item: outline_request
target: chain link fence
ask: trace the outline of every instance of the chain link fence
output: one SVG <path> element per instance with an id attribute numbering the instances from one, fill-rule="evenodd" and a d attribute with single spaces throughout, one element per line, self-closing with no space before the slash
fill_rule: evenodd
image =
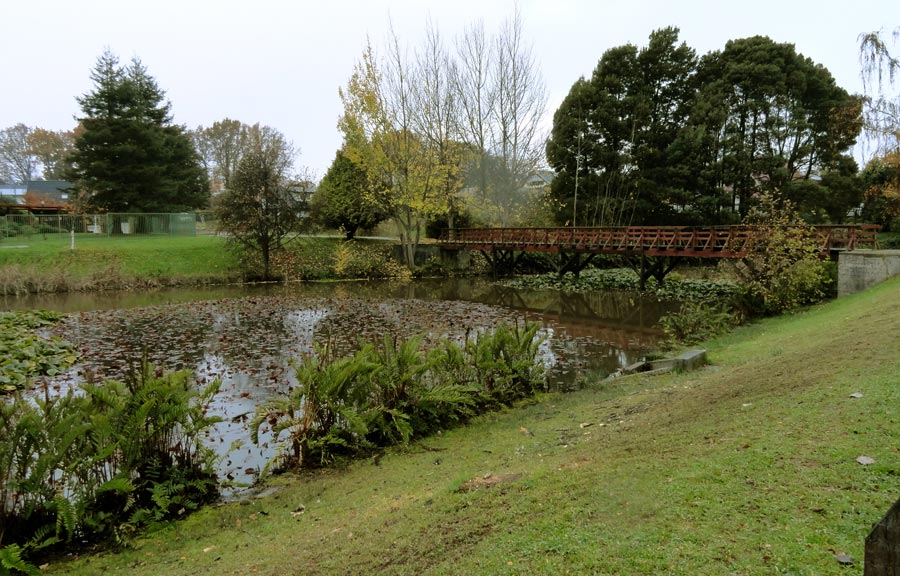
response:
<path id="1" fill-rule="evenodd" d="M 0 217 L 0 239 L 7 238 L 59 235 L 68 235 L 72 233 L 114 236 L 140 235 L 145 236 L 195 236 L 199 233 L 215 233 L 215 223 L 198 213 L 108 213 L 93 215 L 51 214 L 45 215 L 23 214 L 12 214 Z"/>

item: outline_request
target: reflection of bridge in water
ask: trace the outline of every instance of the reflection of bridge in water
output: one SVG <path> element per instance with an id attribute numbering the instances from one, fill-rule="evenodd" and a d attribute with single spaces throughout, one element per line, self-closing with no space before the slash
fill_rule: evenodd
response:
<path id="1" fill-rule="evenodd" d="M 573 337 L 605 342 L 620 348 L 645 350 L 654 349 L 663 333 L 657 326 L 660 316 L 681 307 L 678 301 L 660 301 L 655 297 L 620 291 L 592 291 L 584 293 L 572 293 L 549 289 L 519 289 L 484 280 L 469 278 L 450 278 L 438 280 L 423 279 L 416 282 L 396 286 L 392 291 L 392 297 L 396 298 L 435 301 L 466 301 L 501 307 L 522 312 L 526 318 L 542 322 Z"/>
<path id="2" fill-rule="evenodd" d="M 586 337 L 603 341 L 624 349 L 639 348 L 646 349 L 654 347 L 663 334 L 657 323 L 664 313 L 678 308 L 678 303 L 662 303 L 653 298 L 644 298 L 625 292 L 564 293 L 553 290 L 520 290 L 495 284 L 473 298 L 486 304 L 496 305 L 522 311 L 529 317 L 551 325 L 562 326 L 570 337 Z"/>
<path id="3" fill-rule="evenodd" d="M 652 275 L 660 280 L 684 258 L 741 259 L 747 256 L 760 236 L 769 233 L 769 227 L 738 225 L 702 227 L 662 226 L 539 228 L 472 228 L 445 231 L 439 241 L 441 247 L 447 250 L 480 251 L 488 259 L 496 274 L 511 271 L 515 266 L 518 254 L 526 252 L 548 252 L 561 254 L 558 272 L 562 274 L 571 271 L 577 274 L 597 255 L 617 255 L 631 260 L 632 266 L 640 273 L 642 282 Z M 878 226 L 869 224 L 855 225 L 833 225 L 813 227 L 821 255 L 826 258 L 837 251 L 876 248 Z"/>

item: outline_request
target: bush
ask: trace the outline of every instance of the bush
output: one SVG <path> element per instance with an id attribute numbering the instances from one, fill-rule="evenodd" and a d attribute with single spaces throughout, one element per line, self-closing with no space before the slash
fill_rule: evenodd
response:
<path id="1" fill-rule="evenodd" d="M 309 281 L 334 278 L 334 243 L 329 241 L 321 241 L 314 239 L 296 241 L 284 249 L 277 252 L 272 256 L 272 266 L 276 275 L 288 281 Z"/>
<path id="2" fill-rule="evenodd" d="M 60 542 L 114 538 L 123 543 L 139 528 L 170 518 L 181 516 L 218 496 L 212 452 L 200 444 L 202 433 L 215 419 L 204 416 L 204 406 L 217 389 L 217 383 L 201 392 L 195 391 L 190 371 L 161 375 L 144 362 L 123 382 L 87 383 L 60 396 L 28 399 L 18 394 L 0 406 L 0 549 L 28 554 Z"/>
<path id="3" fill-rule="evenodd" d="M 334 272 L 338 278 L 410 278 L 410 271 L 391 256 L 391 249 L 387 246 L 375 246 L 362 242 L 350 240 L 341 243 L 335 254 Z"/>
<path id="4" fill-rule="evenodd" d="M 737 322 L 734 315 L 721 306 L 712 306 L 699 302 L 688 302 L 683 304 L 677 312 L 669 313 L 660 318 L 659 324 L 669 339 L 669 345 L 689 345 L 708 340 L 729 331 Z"/>
<path id="5" fill-rule="evenodd" d="M 352 356 L 334 359 L 328 346 L 321 347 L 294 366 L 298 384 L 286 395 L 271 399 L 257 411 L 251 423 L 251 439 L 256 445 L 268 440 L 262 435 L 269 433 L 280 446 L 278 455 L 264 470 L 319 467 L 378 448 L 406 443 L 415 438 L 423 437 L 484 411 L 508 404 L 531 395 L 546 386 L 544 369 L 538 355 L 541 340 L 537 335 L 539 324 L 529 324 L 523 327 L 498 326 L 493 332 L 482 333 L 460 345 L 448 341 L 430 352 L 422 351 L 422 336 L 398 341 L 387 335 L 379 345 L 365 344 Z"/>
<path id="6" fill-rule="evenodd" d="M 417 267 L 413 274 L 418 278 L 439 277 L 447 277 L 450 275 L 447 269 L 439 258 L 432 256 L 425 261 L 425 263 Z"/>
<path id="7" fill-rule="evenodd" d="M 777 314 L 801 306 L 817 302 L 824 298 L 830 278 L 827 267 L 819 257 L 819 244 L 813 229 L 802 221 L 791 203 L 769 193 L 761 199 L 760 203 L 746 218 L 745 223 L 759 227 L 750 253 L 743 259 L 733 264 L 735 272 L 748 288 L 748 300 L 758 304 L 756 312 L 764 314 Z"/>

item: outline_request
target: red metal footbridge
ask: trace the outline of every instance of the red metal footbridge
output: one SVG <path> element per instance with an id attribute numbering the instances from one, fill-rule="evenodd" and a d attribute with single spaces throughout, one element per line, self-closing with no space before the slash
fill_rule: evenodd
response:
<path id="1" fill-rule="evenodd" d="M 745 225 L 704 227 L 670 226 L 519 228 L 475 228 L 446 230 L 438 241 L 442 247 L 452 250 L 527 252 L 553 252 L 581 254 L 605 254 L 631 256 L 741 259 L 749 254 L 755 242 L 761 235 L 770 233 L 770 228 Z M 861 224 L 857 225 L 826 225 L 813 227 L 823 258 L 836 251 L 877 248 L 878 225 Z"/>

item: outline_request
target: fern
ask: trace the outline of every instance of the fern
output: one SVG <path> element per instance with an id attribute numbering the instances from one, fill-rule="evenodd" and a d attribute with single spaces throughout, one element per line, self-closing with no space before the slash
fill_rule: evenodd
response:
<path id="1" fill-rule="evenodd" d="M 75 533 L 77 528 L 78 519 L 75 507 L 66 497 L 59 495 L 54 499 L 54 506 L 56 514 L 55 536 L 61 539 L 65 536 L 70 539 Z"/>
<path id="2" fill-rule="evenodd" d="M 5 576 L 12 575 L 19 572 L 32 576 L 39 576 L 40 572 L 37 567 L 27 562 L 22 556 L 23 552 L 21 548 L 17 545 L 13 544 L 0 548 L 0 576 Z"/>

